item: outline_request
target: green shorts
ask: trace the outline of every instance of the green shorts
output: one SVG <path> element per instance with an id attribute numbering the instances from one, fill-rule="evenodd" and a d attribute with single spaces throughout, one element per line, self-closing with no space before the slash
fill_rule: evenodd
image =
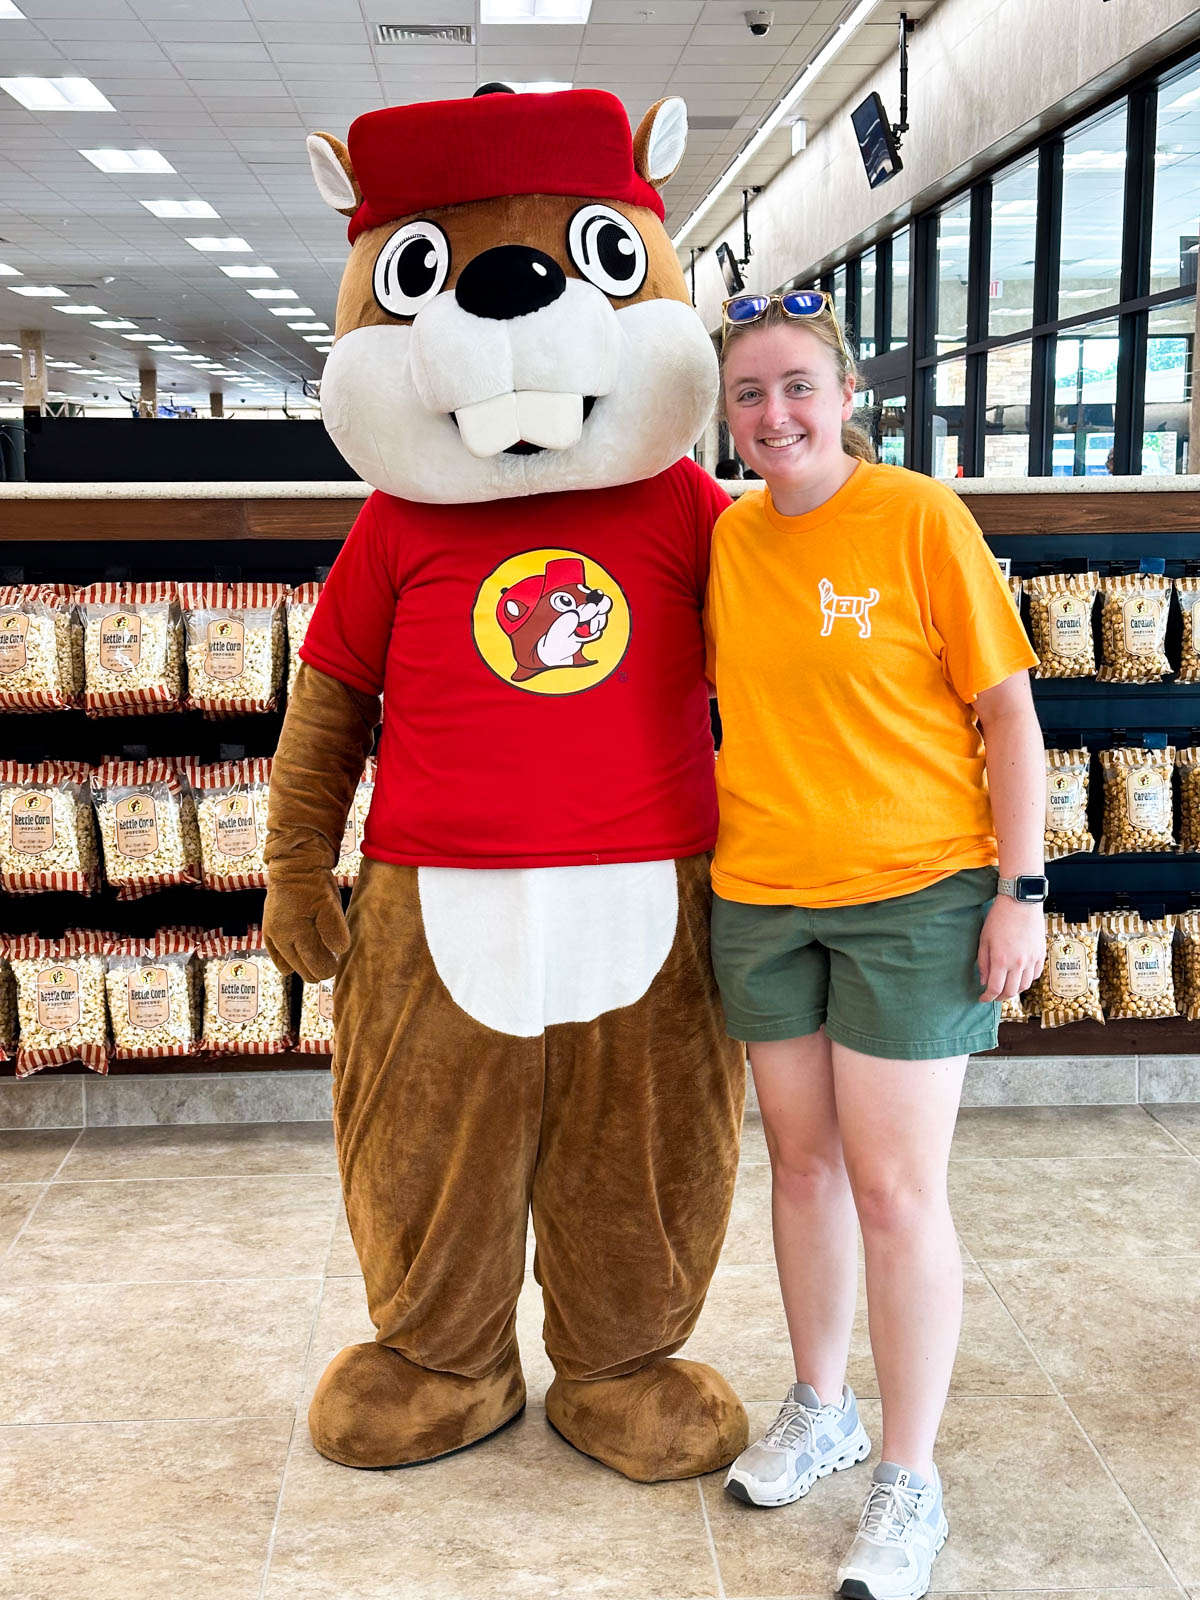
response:
<path id="1" fill-rule="evenodd" d="M 981 1003 L 977 958 L 980 931 L 996 889 L 995 867 L 962 870 L 916 893 L 848 907 L 815 908 L 737 903 L 713 897 L 712 956 L 730 1036 L 750 1043 L 781 1040 L 813 1034 L 823 1023 L 830 1038 L 866 1055 L 905 1060 L 941 1059 L 996 1047 L 1000 1002 Z"/>

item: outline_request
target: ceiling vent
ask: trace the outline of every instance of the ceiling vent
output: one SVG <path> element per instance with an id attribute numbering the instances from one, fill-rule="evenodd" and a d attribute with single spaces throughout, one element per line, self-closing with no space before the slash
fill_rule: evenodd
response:
<path id="1" fill-rule="evenodd" d="M 375 30 L 375 42 L 381 45 L 399 45 L 411 43 L 463 44 L 470 45 L 475 43 L 474 26 L 466 24 L 443 25 L 425 24 L 394 24 L 378 23 Z"/>
<path id="2" fill-rule="evenodd" d="M 688 116 L 688 129 L 699 131 L 723 131 L 733 129 L 740 119 L 733 116 Z"/>

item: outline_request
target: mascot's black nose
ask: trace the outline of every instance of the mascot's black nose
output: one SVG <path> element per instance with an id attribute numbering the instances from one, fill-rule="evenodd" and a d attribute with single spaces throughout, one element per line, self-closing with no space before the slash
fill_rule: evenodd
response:
<path id="1" fill-rule="evenodd" d="M 564 292 L 566 281 L 564 272 L 553 258 L 535 249 L 519 245 L 502 245 L 485 251 L 470 261 L 459 276 L 455 290 L 456 299 L 462 308 L 473 315 L 494 320 L 508 320 L 537 311 L 549 305 Z"/>
<path id="2" fill-rule="evenodd" d="M 587 592 L 585 596 L 585 602 L 597 605 L 603 597 L 602 592 L 598 590 L 592 589 Z"/>

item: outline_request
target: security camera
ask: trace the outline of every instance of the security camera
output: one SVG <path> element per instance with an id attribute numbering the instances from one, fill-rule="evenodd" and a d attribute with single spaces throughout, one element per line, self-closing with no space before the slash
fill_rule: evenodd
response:
<path id="1" fill-rule="evenodd" d="M 747 27 L 753 36 L 762 37 L 768 34 L 774 21 L 774 12 L 767 10 L 748 10 L 744 14 Z"/>

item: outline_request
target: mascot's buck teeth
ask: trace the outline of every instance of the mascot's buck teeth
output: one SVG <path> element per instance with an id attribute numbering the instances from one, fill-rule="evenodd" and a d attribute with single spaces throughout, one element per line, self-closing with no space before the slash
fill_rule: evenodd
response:
<path id="1" fill-rule="evenodd" d="M 454 414 L 465 446 L 476 459 L 493 456 L 521 441 L 549 449 L 564 449 L 578 442 L 582 429 L 584 409 L 583 396 L 523 389 L 460 408 Z"/>

